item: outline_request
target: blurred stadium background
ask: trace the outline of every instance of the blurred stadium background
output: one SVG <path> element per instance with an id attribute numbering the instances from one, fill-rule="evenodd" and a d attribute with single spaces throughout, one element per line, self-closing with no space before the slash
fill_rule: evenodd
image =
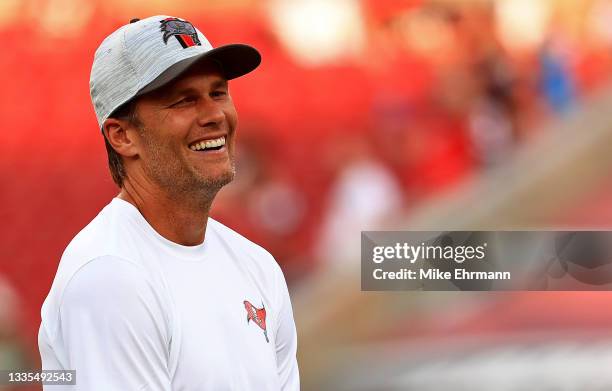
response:
<path id="1" fill-rule="evenodd" d="M 0 368 L 27 368 L 39 365 L 36 340 L 40 307 L 49 289 L 61 252 L 69 241 L 117 192 L 107 171 L 105 152 L 88 95 L 89 72 L 95 48 L 107 34 L 132 18 L 160 14 L 176 15 L 194 22 L 214 44 L 245 42 L 258 47 L 264 56 L 260 70 L 230 85 L 240 116 L 238 178 L 222 192 L 214 207 L 213 216 L 268 249 L 282 265 L 291 287 L 300 341 L 299 356 L 304 390 L 612 390 L 612 297 L 609 293 L 569 292 L 495 293 L 416 292 L 374 293 L 359 292 L 359 231 L 377 229 L 609 229 L 612 224 L 612 0 L 208 0 L 0 0 L 0 36 L 4 49 L 0 57 L 1 179 L 0 214 Z"/>

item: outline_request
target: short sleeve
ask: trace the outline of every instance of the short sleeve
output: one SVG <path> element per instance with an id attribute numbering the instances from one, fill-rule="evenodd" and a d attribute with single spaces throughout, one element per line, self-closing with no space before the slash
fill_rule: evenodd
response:
<path id="1" fill-rule="evenodd" d="M 66 390 L 86 390 L 90 391 L 129 390 L 166 391 L 171 390 L 168 365 L 169 328 L 160 293 L 146 277 L 143 269 L 138 265 L 117 257 L 106 256 L 92 260 L 79 269 L 65 288 L 59 309 L 59 340 L 55 348 L 62 350 L 61 355 L 65 360 L 66 369 L 75 369 L 77 386 L 67 387 Z M 58 386 L 48 386 L 55 391 L 59 391 Z"/>
<path id="2" fill-rule="evenodd" d="M 289 293 L 285 279 L 279 266 L 277 269 L 277 280 L 276 284 L 279 301 L 279 319 L 276 332 L 276 345 L 277 367 L 282 391 L 299 391 L 300 387 L 299 373 L 296 355 L 297 353 L 297 334 L 293 314 Z"/>

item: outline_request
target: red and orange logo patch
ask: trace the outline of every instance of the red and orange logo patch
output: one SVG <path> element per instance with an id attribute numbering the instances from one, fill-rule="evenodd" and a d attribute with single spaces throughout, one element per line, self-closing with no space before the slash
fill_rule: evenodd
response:
<path id="1" fill-rule="evenodd" d="M 197 35 L 197 32 L 195 28 L 190 22 L 175 18 L 167 18 L 160 21 L 161 24 L 160 29 L 163 34 L 163 40 L 166 45 L 171 36 L 177 37 L 176 38 L 183 48 L 191 47 L 196 45 L 201 46 L 201 43 Z"/>
<path id="2" fill-rule="evenodd" d="M 247 324 L 252 320 L 256 324 L 262 329 L 267 343 L 270 343 L 267 335 L 266 324 L 266 312 L 265 308 L 262 302 L 262 308 L 257 308 L 248 301 L 246 300 L 243 302 L 247 313 Z"/>

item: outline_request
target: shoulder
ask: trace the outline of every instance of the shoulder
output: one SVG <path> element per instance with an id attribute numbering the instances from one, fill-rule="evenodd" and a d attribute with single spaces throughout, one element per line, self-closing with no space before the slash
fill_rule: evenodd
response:
<path id="1" fill-rule="evenodd" d="M 267 250 L 228 227 L 217 221 L 209 217 L 208 223 L 210 228 L 221 242 L 230 247 L 235 251 L 239 251 L 244 256 L 255 259 L 260 262 L 265 266 L 276 269 L 279 268 L 278 264 L 272 255 Z"/>
<path id="2" fill-rule="evenodd" d="M 285 280 L 285 276 L 280 266 L 274 257 L 264 248 L 217 221 L 209 217 L 208 222 L 211 229 L 216 235 L 221 243 L 240 259 L 242 265 L 247 267 L 259 281 L 264 282 L 268 287 L 273 287 L 274 291 L 285 290 L 287 285 Z"/>
<path id="3" fill-rule="evenodd" d="M 113 201 L 104 207 L 93 220 L 82 229 L 70 242 L 66 248 L 62 256 L 62 261 L 73 259 L 89 259 L 108 254 L 121 253 L 124 246 L 120 244 L 126 241 L 120 239 L 130 232 L 127 229 L 125 221 L 123 221 L 121 211 L 117 202 Z"/>
<path id="4" fill-rule="evenodd" d="M 107 316 L 116 313 L 137 315 L 144 309 L 160 312 L 160 303 L 163 303 L 163 287 L 156 283 L 142 266 L 131 261 L 115 256 L 102 256 L 91 260 L 82 266 L 66 283 L 62 292 L 58 292 L 59 304 L 58 311 L 78 311 L 93 307 L 97 313 L 103 313 Z"/>
<path id="5" fill-rule="evenodd" d="M 138 250 L 138 245 L 143 239 L 138 235 L 138 231 L 131 224 L 119 202 L 114 200 L 104 208 L 103 208 L 97 216 L 73 238 L 64 251 L 61 257 L 51 291 L 50 296 L 57 290 L 63 291 L 64 287 L 77 273 L 84 274 L 89 270 L 106 267 L 105 265 L 115 264 L 119 263 L 123 269 L 128 268 L 135 268 L 139 264 L 145 263 Z"/>
<path id="6" fill-rule="evenodd" d="M 150 289 L 152 285 L 145 269 L 140 265 L 130 260 L 111 255 L 105 255 L 88 260 L 71 275 L 64 287 L 60 300 L 62 304 L 68 300 L 73 300 L 77 301 L 83 298 L 97 298 L 101 301 L 129 297 L 141 291 Z"/>
<path id="7" fill-rule="evenodd" d="M 168 308 L 164 308 L 166 304 L 163 285 L 157 283 L 142 266 L 130 260 L 111 255 L 103 255 L 79 262 L 79 266 L 68 273 L 58 273 L 49 294 L 44 303 L 41 311 L 42 323 L 49 336 L 56 336 L 61 327 L 62 317 L 68 314 L 88 314 L 94 318 L 99 316 L 107 320 L 112 319 L 114 315 L 125 317 L 125 315 L 141 316 L 144 312 L 154 314 L 157 322 L 167 322 Z"/>
<path id="8" fill-rule="evenodd" d="M 252 277 L 274 292 L 282 291 L 286 285 L 284 274 L 280 266 L 272 255 L 267 250 L 217 221 L 209 218 L 209 226 L 221 244 L 232 254 L 233 254 L 242 267 L 250 273 Z"/>

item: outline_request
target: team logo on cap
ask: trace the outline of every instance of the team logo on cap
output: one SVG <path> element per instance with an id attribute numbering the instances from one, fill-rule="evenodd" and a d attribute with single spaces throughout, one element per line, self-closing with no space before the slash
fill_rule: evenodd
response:
<path id="1" fill-rule="evenodd" d="M 249 301 L 246 300 L 243 302 L 247 313 L 247 323 L 252 320 L 262 329 L 266 340 L 269 344 L 269 340 L 267 335 L 266 324 L 266 312 L 265 308 L 262 302 L 262 308 L 260 309 L 252 305 Z"/>
<path id="2" fill-rule="evenodd" d="M 190 22 L 178 19 L 179 18 L 167 18 L 160 21 L 161 24 L 160 29 L 163 34 L 163 40 L 166 45 L 171 36 L 177 37 L 176 38 L 183 48 L 191 47 L 196 45 L 201 46 L 201 42 L 198 38 L 196 29 L 194 27 Z"/>

